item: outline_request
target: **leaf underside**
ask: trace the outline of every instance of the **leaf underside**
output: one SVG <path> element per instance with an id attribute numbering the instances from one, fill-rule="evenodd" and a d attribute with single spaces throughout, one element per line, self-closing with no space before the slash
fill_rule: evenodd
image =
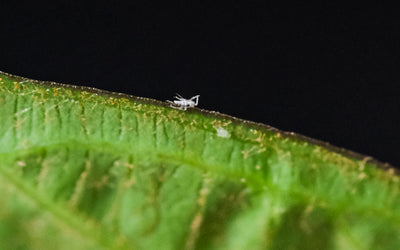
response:
<path id="1" fill-rule="evenodd" d="M 365 157 L 296 135 L 213 112 L 192 109 L 185 111 L 173 109 L 158 101 L 74 86 L 34 81 L 0 72 L 0 249 L 400 249 L 400 214 L 399 177 L 394 169 Z"/>

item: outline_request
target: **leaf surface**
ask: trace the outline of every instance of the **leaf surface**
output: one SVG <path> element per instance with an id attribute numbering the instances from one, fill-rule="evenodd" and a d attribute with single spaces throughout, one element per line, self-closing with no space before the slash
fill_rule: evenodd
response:
<path id="1" fill-rule="evenodd" d="M 0 72 L 0 232 L 0 249 L 399 249 L 400 215 L 399 177 L 394 169 L 373 159 L 295 134 L 221 114 L 197 109 L 176 110 L 159 101 L 81 87 L 32 80 Z"/>

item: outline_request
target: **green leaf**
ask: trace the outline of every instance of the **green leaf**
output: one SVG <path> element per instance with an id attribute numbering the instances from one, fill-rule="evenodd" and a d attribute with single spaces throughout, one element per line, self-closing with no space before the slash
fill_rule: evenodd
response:
<path id="1" fill-rule="evenodd" d="M 0 249 L 400 249 L 400 212 L 399 176 L 394 169 L 370 158 L 292 133 L 283 132 L 263 124 L 257 124 L 214 112 L 195 109 L 184 111 L 171 108 L 163 102 L 88 88 L 31 80 L 0 72 Z"/>

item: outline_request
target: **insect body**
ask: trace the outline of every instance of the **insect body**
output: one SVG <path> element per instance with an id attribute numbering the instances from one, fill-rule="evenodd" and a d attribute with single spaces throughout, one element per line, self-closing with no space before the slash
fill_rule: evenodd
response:
<path id="1" fill-rule="evenodd" d="M 191 108 L 197 106 L 200 95 L 198 95 L 194 96 L 189 99 L 186 99 L 181 96 L 178 94 L 175 96 L 176 100 L 172 101 L 167 100 L 171 107 L 183 110 L 185 110 L 190 107 Z"/>

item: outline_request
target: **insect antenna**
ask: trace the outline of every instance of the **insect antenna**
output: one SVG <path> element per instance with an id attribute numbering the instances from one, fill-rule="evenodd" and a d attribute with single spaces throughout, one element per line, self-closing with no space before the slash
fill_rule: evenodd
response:
<path id="1" fill-rule="evenodd" d="M 185 99 L 179 94 L 177 92 L 175 98 L 178 99 Z"/>

